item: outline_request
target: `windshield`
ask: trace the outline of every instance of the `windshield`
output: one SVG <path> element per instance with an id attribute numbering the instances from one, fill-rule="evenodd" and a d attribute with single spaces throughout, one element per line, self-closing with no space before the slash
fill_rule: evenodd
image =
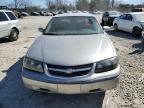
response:
<path id="1" fill-rule="evenodd" d="M 144 13 L 140 13 L 142 14 L 137 14 L 133 15 L 135 20 L 140 21 L 144 20 Z"/>
<path id="2" fill-rule="evenodd" d="M 45 30 L 44 33 L 46 35 L 84 35 L 95 34 L 102 33 L 103 31 L 99 24 L 97 22 L 95 17 L 91 17 L 79 16 L 68 16 L 66 17 L 58 17 L 52 18 Z"/>

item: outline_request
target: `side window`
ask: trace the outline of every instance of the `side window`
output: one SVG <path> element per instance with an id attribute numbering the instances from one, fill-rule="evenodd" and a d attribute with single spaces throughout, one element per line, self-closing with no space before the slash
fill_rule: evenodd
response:
<path id="1" fill-rule="evenodd" d="M 130 21 L 134 20 L 133 19 L 133 17 L 129 14 L 127 14 L 127 18 L 126 19 Z"/>
<path id="2" fill-rule="evenodd" d="M 126 15 L 122 15 L 118 18 L 125 20 L 126 20 Z"/>
<path id="3" fill-rule="evenodd" d="M 6 12 L 6 13 L 11 20 L 16 20 L 17 19 L 15 15 L 11 12 Z"/>
<path id="4" fill-rule="evenodd" d="M 4 21 L 8 21 L 8 19 L 4 12 L 0 12 L 0 22 Z"/>

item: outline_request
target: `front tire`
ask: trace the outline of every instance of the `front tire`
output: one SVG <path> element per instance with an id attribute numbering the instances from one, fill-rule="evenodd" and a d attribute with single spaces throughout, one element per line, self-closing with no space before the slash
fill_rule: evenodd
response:
<path id="1" fill-rule="evenodd" d="M 117 31 L 118 31 L 118 25 L 116 24 L 114 24 L 114 30 Z"/>
<path id="2" fill-rule="evenodd" d="M 19 34 L 18 30 L 14 29 L 12 29 L 10 34 L 9 39 L 10 41 L 14 41 L 18 40 L 18 36 Z"/>

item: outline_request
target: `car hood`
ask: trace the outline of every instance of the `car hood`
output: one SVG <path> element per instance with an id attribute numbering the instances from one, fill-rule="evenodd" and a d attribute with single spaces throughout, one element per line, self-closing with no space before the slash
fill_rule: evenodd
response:
<path id="1" fill-rule="evenodd" d="M 140 24 L 141 22 L 144 26 L 144 20 L 140 21 Z"/>
<path id="2" fill-rule="evenodd" d="M 36 60 L 42 61 L 49 64 L 62 65 L 70 66 L 73 65 L 78 65 L 91 63 L 116 56 L 116 54 L 114 48 L 106 33 L 102 33 L 102 34 L 86 35 L 82 35 L 74 36 L 76 35 L 65 36 L 67 35 L 61 36 L 57 36 L 51 35 L 53 36 L 43 35 L 37 38 L 28 51 L 27 55 L 26 56 Z"/>
<path id="3" fill-rule="evenodd" d="M 144 20 L 139 20 L 141 21 L 136 20 L 136 22 L 143 24 L 144 24 Z"/>

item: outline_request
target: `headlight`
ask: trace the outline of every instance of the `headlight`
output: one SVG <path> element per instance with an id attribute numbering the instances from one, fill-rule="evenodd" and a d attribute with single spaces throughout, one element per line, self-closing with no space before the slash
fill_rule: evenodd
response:
<path id="1" fill-rule="evenodd" d="M 100 61 L 96 63 L 95 73 L 100 73 L 113 70 L 113 69 L 117 68 L 118 64 L 118 58 L 116 57 L 114 57 L 112 58 Z"/>
<path id="2" fill-rule="evenodd" d="M 44 72 L 42 62 L 40 62 L 36 60 L 35 60 L 25 57 L 23 61 L 23 67 L 30 70 L 38 72 Z"/>

